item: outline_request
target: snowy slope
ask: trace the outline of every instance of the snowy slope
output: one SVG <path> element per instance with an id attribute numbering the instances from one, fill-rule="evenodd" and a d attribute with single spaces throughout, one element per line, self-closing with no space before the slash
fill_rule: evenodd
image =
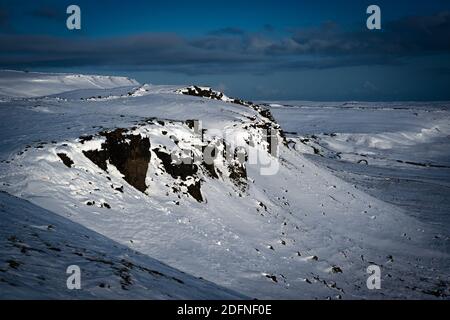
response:
<path id="1" fill-rule="evenodd" d="M 2 223 L 0 231 L 0 299 L 176 299 L 242 299 L 243 296 L 179 271 L 112 241 L 67 219 L 45 210 L 26 201 L 0 192 L 0 211 Z M 68 290 L 66 284 L 67 279 L 66 268 L 72 264 L 81 267 L 82 290 Z"/>
<path id="2" fill-rule="evenodd" d="M 345 298 L 424 298 L 449 297 L 449 237 L 433 227 L 408 215 L 401 209 L 378 199 L 337 177 L 328 169 L 311 161 L 299 150 L 284 141 L 278 125 L 262 107 L 239 100 L 232 99 L 203 87 L 180 87 L 144 85 L 128 92 L 119 92 L 115 89 L 98 90 L 94 96 L 90 91 L 31 99 L 4 101 L 0 104 L 1 121 L 0 168 L 1 189 L 69 219 L 128 247 L 155 258 L 176 268 L 249 296 L 259 298 Z M 177 166 L 165 160 L 170 151 L 186 150 L 193 153 L 212 144 L 220 151 L 212 167 L 199 162 L 192 166 Z M 255 164 L 247 163 L 242 167 L 224 157 L 222 146 L 224 141 L 259 155 L 261 162 Z M 366 288 L 366 268 L 374 263 L 382 267 L 382 290 L 371 291 Z M 262 131 L 266 126 L 276 130 L 278 158 L 268 152 L 269 144 Z M 192 120 L 202 120 L 203 136 L 192 129 Z M 261 175 L 261 169 L 279 165 L 279 170 L 273 175 Z"/>
<path id="3" fill-rule="evenodd" d="M 450 102 L 408 103 L 320 103 L 292 101 L 273 104 L 271 109 L 275 117 L 288 132 L 289 138 L 296 142 L 296 149 L 311 154 L 310 158 L 346 180 L 356 184 L 365 191 L 382 199 L 405 208 L 408 213 L 424 221 L 431 223 L 447 232 L 450 226 Z"/>
<path id="4" fill-rule="evenodd" d="M 0 96 L 11 97 L 36 97 L 50 95 L 80 89 L 107 89 L 121 87 L 131 87 L 140 85 L 137 81 L 124 77 L 104 76 L 65 74 L 39 73 L 12 71 L 0 71 Z"/>

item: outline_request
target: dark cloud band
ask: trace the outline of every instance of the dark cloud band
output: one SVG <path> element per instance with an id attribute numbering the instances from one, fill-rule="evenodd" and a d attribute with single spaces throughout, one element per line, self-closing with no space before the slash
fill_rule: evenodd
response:
<path id="1" fill-rule="evenodd" d="M 248 72 L 263 73 L 278 70 L 295 70 L 307 68 L 331 68 L 360 65 L 378 65 L 399 64 L 402 57 L 426 55 L 436 53 L 450 53 L 450 12 L 442 12 L 434 15 L 410 17 L 387 23 L 382 32 L 372 32 L 365 29 L 348 31 L 341 29 L 337 24 L 328 23 L 316 28 L 293 30 L 288 37 L 274 39 L 264 34 L 248 33 L 238 28 L 229 27 L 211 32 L 205 36 L 192 39 L 184 38 L 175 34 L 146 34 L 122 37 L 100 39 L 6 34 L 0 35 L 0 68 L 56 67 L 99 66 L 118 66 L 148 70 L 162 70 L 192 74 L 207 73 Z M 51 12 L 40 12 L 40 16 L 54 17 Z M 8 18 L 0 12 L 0 25 Z"/>

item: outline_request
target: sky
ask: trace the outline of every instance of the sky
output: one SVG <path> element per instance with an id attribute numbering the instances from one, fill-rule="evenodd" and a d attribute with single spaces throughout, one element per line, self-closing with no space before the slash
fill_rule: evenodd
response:
<path id="1" fill-rule="evenodd" d="M 450 0 L 413 1 L 355 0 L 330 1 L 326 0 L 290 1 L 286 0 L 206 1 L 166 1 L 153 0 L 106 1 L 60 0 L 34 1 L 0 0 L 0 69 L 121 75 L 132 77 L 143 83 L 162 84 L 188 84 L 209 85 L 232 96 L 253 100 L 384 101 L 413 100 L 450 100 Z M 66 7 L 76 3 L 81 9 L 81 30 L 68 30 L 66 26 Z M 367 6 L 375 4 L 381 8 L 382 30 L 367 30 Z"/>

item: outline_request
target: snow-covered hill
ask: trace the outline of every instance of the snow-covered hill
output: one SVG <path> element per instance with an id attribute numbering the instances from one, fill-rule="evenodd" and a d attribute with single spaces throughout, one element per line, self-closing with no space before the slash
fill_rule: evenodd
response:
<path id="1" fill-rule="evenodd" d="M 2 287 L 0 299 L 108 299 L 243 299 L 243 296 L 169 267 L 157 261 L 110 240 L 69 220 L 16 197 L 0 192 L 0 212 L 2 223 L 0 230 L 0 280 Z M 72 265 L 78 265 L 82 271 L 82 290 L 68 290 L 66 283 L 68 277 L 67 268 Z"/>
<path id="2" fill-rule="evenodd" d="M 248 296 L 258 298 L 423 298 L 448 297 L 449 282 L 448 235 L 441 234 L 431 226 L 409 216 L 401 209 L 369 195 L 337 177 L 325 167 L 317 165 L 289 143 L 279 125 L 264 106 L 232 98 L 204 87 L 155 86 L 147 85 L 126 88 L 78 90 L 77 84 L 72 90 L 45 97 L 30 99 L 5 99 L 1 102 L 0 189 L 68 219 L 123 245 L 178 269 Z M 375 263 L 382 269 L 382 290 L 368 290 L 366 268 Z M 172 162 L 171 154 L 177 154 L 179 160 L 193 159 L 193 161 Z M 207 162 L 201 156 L 206 150 L 213 159 Z M 10 284 L 0 282 L 6 292 Z"/>
<path id="3" fill-rule="evenodd" d="M 137 81 L 125 77 L 103 76 L 90 75 L 68 74 L 42 73 L 11 71 L 0 71 L 0 96 L 13 97 L 37 97 L 55 94 L 80 89 L 108 89 L 120 87 L 134 87 L 140 85 Z"/>

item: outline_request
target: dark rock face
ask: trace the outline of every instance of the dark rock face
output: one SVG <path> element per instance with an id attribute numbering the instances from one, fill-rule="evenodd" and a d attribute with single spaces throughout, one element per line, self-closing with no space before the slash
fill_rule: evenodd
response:
<path id="1" fill-rule="evenodd" d="M 199 180 L 195 182 L 195 183 L 188 186 L 187 185 L 188 192 L 191 196 L 199 202 L 203 202 L 203 197 L 201 191 L 201 183 Z"/>
<path id="2" fill-rule="evenodd" d="M 69 168 L 71 168 L 74 163 L 65 153 L 59 153 L 57 154 L 64 164 Z"/>
<path id="3" fill-rule="evenodd" d="M 243 191 L 247 190 L 247 172 L 244 164 L 237 163 L 233 163 L 228 166 L 228 167 L 230 173 L 229 177 L 233 183 Z"/>
<path id="4" fill-rule="evenodd" d="M 219 177 L 217 173 L 215 168 L 214 161 L 217 158 L 218 154 L 218 150 L 216 145 L 210 142 L 209 143 L 209 144 L 205 146 L 202 147 L 203 155 L 204 155 L 204 159 L 202 163 L 202 167 L 205 168 L 205 169 L 207 173 L 211 178 L 218 179 Z"/>
<path id="5" fill-rule="evenodd" d="M 193 177 L 197 173 L 198 169 L 197 165 L 188 163 L 179 163 L 181 164 L 172 163 L 172 156 L 168 153 L 161 149 L 153 149 L 153 151 L 161 161 L 163 165 L 166 172 L 176 179 L 181 177 L 181 180 L 186 181 L 188 177 Z"/>
<path id="6" fill-rule="evenodd" d="M 107 160 L 117 168 L 124 176 L 125 181 L 143 193 L 147 188 L 145 180 L 151 155 L 150 150 L 150 140 L 139 135 L 126 135 L 124 129 L 116 129 L 115 131 L 109 132 L 102 132 L 101 135 L 106 137 L 106 141 L 102 145 L 102 149 L 98 150 L 84 151 L 85 156 L 89 158 L 93 162 L 103 170 L 107 171 Z"/>
<path id="7" fill-rule="evenodd" d="M 179 186 L 183 186 L 187 187 L 187 193 L 199 202 L 203 202 L 204 200 L 201 191 L 201 180 L 197 176 L 199 169 L 196 164 L 188 163 L 173 163 L 171 154 L 170 154 L 163 149 L 153 149 L 153 151 L 161 161 L 165 171 L 172 176 L 172 178 L 176 179 L 180 178 L 183 182 L 179 183 Z M 189 178 L 193 178 L 194 182 L 188 185 L 185 183 Z M 193 160 L 189 158 L 188 160 Z"/>
<path id="8" fill-rule="evenodd" d="M 219 177 L 216 172 L 215 167 L 213 163 L 211 164 L 206 163 L 208 162 L 203 162 L 202 165 L 206 170 L 207 174 L 212 178 L 214 179 L 218 179 Z"/>
<path id="9" fill-rule="evenodd" d="M 106 171 L 107 169 L 107 165 L 106 161 L 108 160 L 108 152 L 104 150 L 89 150 L 87 151 L 83 151 L 83 154 L 95 164 L 103 170 Z"/>
<path id="10" fill-rule="evenodd" d="M 86 141 L 90 141 L 94 138 L 93 137 L 92 135 L 84 135 L 86 136 L 81 136 L 79 139 L 80 143 L 84 144 Z"/>
<path id="11" fill-rule="evenodd" d="M 187 126 L 191 129 L 194 129 L 195 125 L 195 121 L 197 120 L 189 120 L 191 119 L 185 121 L 185 122 Z"/>

